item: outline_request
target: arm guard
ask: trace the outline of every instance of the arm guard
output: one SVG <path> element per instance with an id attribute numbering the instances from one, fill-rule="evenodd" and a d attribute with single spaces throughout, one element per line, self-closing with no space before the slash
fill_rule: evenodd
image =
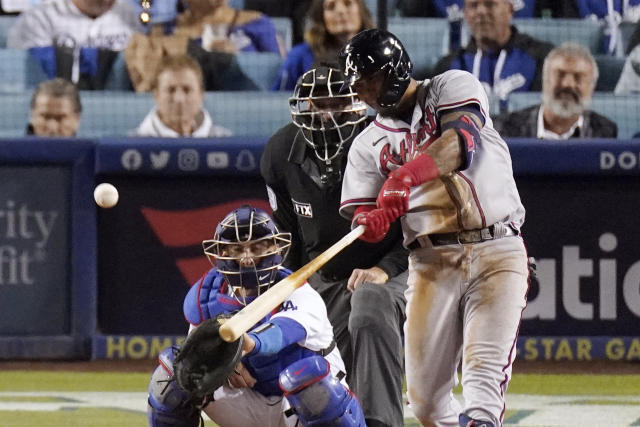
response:
<path id="1" fill-rule="evenodd" d="M 462 158 L 459 170 L 465 170 L 471 165 L 477 144 L 480 140 L 480 130 L 472 119 L 464 115 L 463 115 L 458 118 L 442 125 L 442 132 L 452 128 L 457 133 L 461 144 L 461 154 Z"/>

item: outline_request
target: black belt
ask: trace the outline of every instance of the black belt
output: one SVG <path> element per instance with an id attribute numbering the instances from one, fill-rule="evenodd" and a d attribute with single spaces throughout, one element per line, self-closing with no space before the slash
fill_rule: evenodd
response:
<path id="1" fill-rule="evenodd" d="M 331 353 L 336 346 L 336 342 L 334 338 L 329 345 L 329 346 L 324 349 L 322 349 L 314 352 L 317 354 L 324 357 Z"/>
<path id="2" fill-rule="evenodd" d="M 478 243 L 503 237 L 510 236 L 514 236 L 520 234 L 517 230 L 508 225 L 500 224 L 503 231 L 499 231 L 497 225 L 492 225 L 483 229 L 467 230 L 456 232 L 431 234 L 424 236 L 420 236 L 408 245 L 408 249 L 413 250 L 430 245 L 425 241 L 425 236 L 429 240 L 431 246 L 439 246 L 457 244 L 465 244 Z"/>

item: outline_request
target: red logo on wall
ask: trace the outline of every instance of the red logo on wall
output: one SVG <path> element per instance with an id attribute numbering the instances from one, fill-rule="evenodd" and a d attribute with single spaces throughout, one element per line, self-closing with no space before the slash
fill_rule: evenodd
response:
<path id="1" fill-rule="evenodd" d="M 260 199 L 242 199 L 236 201 L 218 204 L 210 207 L 178 211 L 159 210 L 154 208 L 142 207 L 141 212 L 162 244 L 169 248 L 185 248 L 200 245 L 202 241 L 213 237 L 216 225 L 230 212 L 245 203 L 272 213 L 267 201 Z M 211 266 L 203 253 L 200 257 L 190 258 L 182 258 L 176 259 L 176 265 L 189 285 L 195 283 Z"/>

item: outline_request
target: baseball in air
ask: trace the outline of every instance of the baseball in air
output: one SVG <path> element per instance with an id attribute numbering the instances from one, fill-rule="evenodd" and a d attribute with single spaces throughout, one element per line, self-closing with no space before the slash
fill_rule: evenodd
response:
<path id="1" fill-rule="evenodd" d="M 106 183 L 102 183 L 95 187 L 94 194 L 94 198 L 97 205 L 103 208 L 111 208 L 117 204 L 119 197 L 118 191 L 112 184 Z"/>

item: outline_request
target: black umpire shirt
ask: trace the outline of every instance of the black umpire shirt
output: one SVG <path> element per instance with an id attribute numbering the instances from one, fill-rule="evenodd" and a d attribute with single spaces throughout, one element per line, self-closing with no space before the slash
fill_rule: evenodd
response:
<path id="1" fill-rule="evenodd" d="M 315 154 L 295 125 L 291 123 L 278 130 L 268 141 L 261 159 L 261 173 L 269 189 L 269 197 L 275 221 L 282 230 L 292 233 L 292 247 L 283 265 L 295 271 L 325 250 L 351 230 L 351 222 L 340 216 L 338 212 L 341 195 L 341 180 L 333 185 L 319 186 L 320 173 L 315 160 Z M 399 221 L 395 221 L 386 236 L 380 243 L 372 244 L 358 239 L 330 261 L 319 271 L 324 281 L 335 281 L 347 279 L 355 268 L 367 269 L 376 266 L 385 271 L 390 279 L 408 268 L 408 251 L 402 247 L 402 233 Z M 342 170 L 347 165 L 345 160 Z"/>

